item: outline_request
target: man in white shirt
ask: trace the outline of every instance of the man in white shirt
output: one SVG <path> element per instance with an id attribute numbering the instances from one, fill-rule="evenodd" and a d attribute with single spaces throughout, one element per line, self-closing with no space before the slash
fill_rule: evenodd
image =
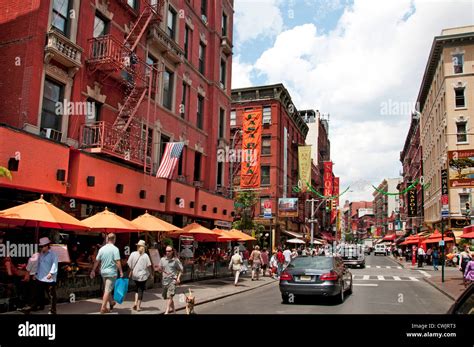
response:
<path id="1" fill-rule="evenodd" d="M 423 267 L 423 261 L 425 256 L 425 252 L 423 248 L 421 247 L 419 247 L 418 250 L 417 255 L 418 253 L 418 267 Z"/>
<path id="2" fill-rule="evenodd" d="M 289 264 L 291 261 L 291 255 L 292 253 L 288 247 L 286 247 L 284 253 L 283 251 L 284 258 L 285 256 L 284 268 L 286 268 Z"/>

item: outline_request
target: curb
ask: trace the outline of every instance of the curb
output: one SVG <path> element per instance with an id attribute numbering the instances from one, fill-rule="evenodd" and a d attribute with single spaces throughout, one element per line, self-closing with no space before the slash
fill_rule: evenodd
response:
<path id="1" fill-rule="evenodd" d="M 200 301 L 194 306 L 198 306 L 217 300 L 222 299 L 233 296 L 239 294 L 247 292 L 260 288 L 261 288 L 277 282 L 267 282 L 269 283 L 264 283 L 261 285 L 251 288 L 246 289 L 241 291 L 227 294 L 226 295 L 218 296 L 203 300 L 204 301 Z M 175 312 L 180 311 L 182 311 L 186 309 L 185 305 L 184 307 L 178 308 L 175 309 Z M 165 312 L 161 313 L 159 314 L 165 314 L 163 313 Z"/>
<path id="2" fill-rule="evenodd" d="M 398 264 L 403 268 L 405 269 L 405 265 L 401 262 L 397 260 L 392 257 L 393 258 L 389 258 L 389 259 Z"/>
<path id="3" fill-rule="evenodd" d="M 429 284 L 443 294 L 449 298 L 454 301 L 458 300 L 455 298 L 449 293 L 432 282 L 428 279 L 424 277 L 423 280 L 427 283 Z"/>

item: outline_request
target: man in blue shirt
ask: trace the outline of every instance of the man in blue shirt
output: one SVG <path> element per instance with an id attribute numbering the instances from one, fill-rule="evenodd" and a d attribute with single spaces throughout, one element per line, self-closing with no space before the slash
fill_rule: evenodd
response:
<path id="1" fill-rule="evenodd" d="M 107 243 L 105 246 L 101 247 L 98 253 L 92 270 L 90 275 L 91 279 L 95 277 L 95 273 L 99 263 L 101 264 L 100 271 L 104 285 L 104 289 L 103 300 L 100 312 L 103 313 L 109 313 L 115 305 L 112 294 L 117 276 L 117 269 L 119 272 L 121 277 L 123 277 L 123 273 L 121 265 L 120 254 L 119 249 L 114 245 L 116 240 L 116 235 L 112 233 L 107 235 Z M 107 302 L 110 306 L 110 309 L 107 308 Z"/>
<path id="2" fill-rule="evenodd" d="M 56 304 L 57 300 L 56 289 L 56 285 L 58 269 L 58 257 L 50 248 L 51 241 L 46 237 L 40 238 L 39 245 L 40 251 L 38 259 L 36 274 L 34 277 L 36 288 L 36 294 L 33 305 L 32 307 L 26 307 L 21 311 L 28 313 L 32 310 L 43 310 L 45 306 L 45 290 L 50 298 L 50 309 L 49 314 L 56 314 Z"/>

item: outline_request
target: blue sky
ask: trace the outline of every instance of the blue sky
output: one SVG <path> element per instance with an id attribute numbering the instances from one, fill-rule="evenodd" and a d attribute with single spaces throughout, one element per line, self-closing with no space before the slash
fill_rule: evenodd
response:
<path id="1" fill-rule="evenodd" d="M 385 178 L 397 177 L 402 167 L 398 159 L 408 131 L 410 116 L 409 112 L 382 112 L 387 105 L 398 105 L 400 109 L 415 102 L 433 39 L 445 28 L 474 24 L 474 2 L 467 0 L 442 1 L 434 0 L 235 0 L 233 73 L 232 80 L 233 88 L 275 83 L 283 83 L 289 91 L 297 109 L 313 108 L 331 114 L 330 129 L 331 151 L 335 174 L 341 176 L 341 188 L 351 186 L 353 192 L 347 196 L 350 200 L 363 199 L 372 200 L 372 184 L 377 185 Z"/>

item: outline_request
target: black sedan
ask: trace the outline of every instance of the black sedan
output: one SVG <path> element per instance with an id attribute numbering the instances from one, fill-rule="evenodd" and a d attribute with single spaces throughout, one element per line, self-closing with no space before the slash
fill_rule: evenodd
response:
<path id="1" fill-rule="evenodd" d="M 293 259 L 287 268 L 281 273 L 279 286 L 283 302 L 288 303 L 296 296 L 320 296 L 335 297 L 339 303 L 344 302 L 346 292 L 352 294 L 352 274 L 345 266 L 341 257 L 337 256 L 303 256 Z"/>

